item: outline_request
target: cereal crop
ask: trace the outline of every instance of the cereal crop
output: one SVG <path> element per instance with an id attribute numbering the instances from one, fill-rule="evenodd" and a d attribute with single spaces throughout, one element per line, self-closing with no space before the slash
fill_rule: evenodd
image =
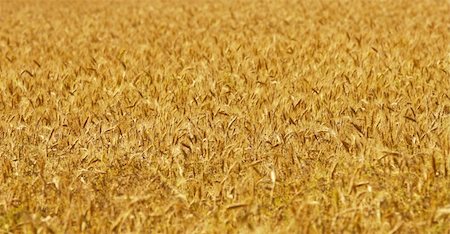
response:
<path id="1" fill-rule="evenodd" d="M 0 5 L 0 233 L 450 233 L 450 2 L 446 0 L 282 0 L 278 1 L 260 0 L 129 0 L 1 0 Z"/>

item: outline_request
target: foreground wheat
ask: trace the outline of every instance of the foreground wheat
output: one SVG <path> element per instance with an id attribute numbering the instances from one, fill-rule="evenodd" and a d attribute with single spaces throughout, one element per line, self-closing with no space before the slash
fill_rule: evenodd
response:
<path id="1" fill-rule="evenodd" d="M 106 233 L 111 232 L 167 232 L 171 233 L 280 232 L 340 233 L 346 231 L 368 233 L 445 233 L 450 231 L 450 47 L 450 7 L 448 1 L 439 0 L 359 1 L 126 1 L 21 1 L 0 2 L 0 232 Z"/>

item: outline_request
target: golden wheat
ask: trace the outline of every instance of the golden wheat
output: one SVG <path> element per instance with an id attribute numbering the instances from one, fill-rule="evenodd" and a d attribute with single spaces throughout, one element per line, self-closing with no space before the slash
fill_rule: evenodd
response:
<path id="1" fill-rule="evenodd" d="M 263 0 L 215 1 L 196 0 L 188 1 L 100 1 L 13 0 L 0 2 L 0 232 L 77 233 L 141 232 L 148 233 L 273 233 L 449 233 L 450 227 L 450 4 L 447 0 L 337 0 L 267 1 Z"/>

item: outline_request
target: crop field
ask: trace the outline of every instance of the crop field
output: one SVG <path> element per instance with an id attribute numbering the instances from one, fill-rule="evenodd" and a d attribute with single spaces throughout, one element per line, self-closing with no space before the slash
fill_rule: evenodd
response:
<path id="1" fill-rule="evenodd" d="M 279 0 L 209 0 L 114 0 L 0 0 L 0 233 L 450 233 L 450 2 L 446 0 Z"/>

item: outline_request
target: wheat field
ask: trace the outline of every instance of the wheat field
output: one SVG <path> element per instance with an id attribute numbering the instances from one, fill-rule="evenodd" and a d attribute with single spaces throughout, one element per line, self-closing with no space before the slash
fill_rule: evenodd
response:
<path id="1" fill-rule="evenodd" d="M 450 233 L 450 2 L 442 0 L 302 0 L 298 1 L 240 0 L 233 1 L 181 0 L 134 0 L 130 1 L 82 0 L 1 0 L 0 5 L 0 233 Z"/>

